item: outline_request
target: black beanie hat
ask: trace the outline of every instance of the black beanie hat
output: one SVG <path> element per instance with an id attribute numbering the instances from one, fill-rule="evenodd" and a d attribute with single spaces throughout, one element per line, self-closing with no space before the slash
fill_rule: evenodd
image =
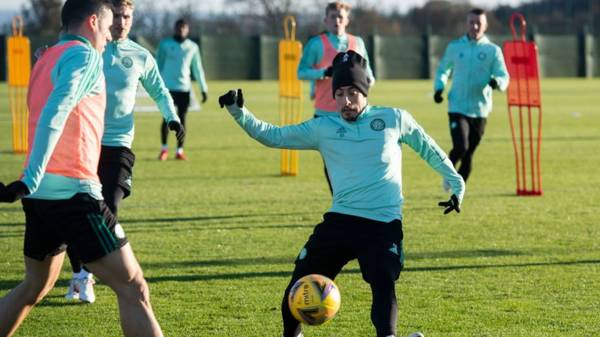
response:
<path id="1" fill-rule="evenodd" d="M 348 86 L 352 86 L 358 89 L 365 97 L 368 96 L 369 84 L 366 68 L 366 60 L 359 54 L 351 50 L 350 51 L 338 53 L 334 59 L 332 65 L 333 69 L 332 82 L 332 91 L 334 99 L 335 97 L 335 92 L 339 87 Z"/>

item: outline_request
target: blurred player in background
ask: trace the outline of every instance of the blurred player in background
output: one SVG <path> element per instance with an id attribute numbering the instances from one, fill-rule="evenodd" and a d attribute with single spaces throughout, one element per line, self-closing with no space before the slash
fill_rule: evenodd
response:
<path id="1" fill-rule="evenodd" d="M 449 154 L 450 159 L 454 165 L 460 164 L 458 172 L 466 182 L 471 172 L 473 155 L 483 136 L 488 116 L 492 108 L 492 90 L 499 90 L 504 91 L 508 87 L 509 77 L 504 61 L 502 50 L 484 35 L 488 25 L 485 11 L 478 9 L 473 9 L 467 15 L 467 34 L 451 42 L 446 49 L 436 72 L 434 86 L 434 101 L 440 104 L 443 100 L 442 94 L 451 76 L 452 78 L 452 87 L 448 95 L 449 124 L 453 147 Z M 444 179 L 443 184 L 445 190 L 449 190 L 449 184 Z"/>
<path id="2" fill-rule="evenodd" d="M 188 38 L 190 29 L 188 23 L 183 19 L 178 19 L 175 24 L 175 33 L 173 37 L 164 39 L 159 43 L 156 58 L 160 73 L 172 97 L 177 108 L 177 112 L 183 126 L 185 126 L 186 120 L 186 115 L 190 104 L 191 74 L 199 84 L 202 97 L 201 103 L 205 103 L 207 99 L 208 90 L 202 65 L 199 46 L 194 42 Z M 161 126 L 161 139 L 162 147 L 159 156 L 159 160 L 163 161 L 168 158 L 168 147 L 167 143 L 168 129 L 168 124 L 164 119 Z M 184 153 L 184 136 L 177 138 L 177 147 L 175 159 L 186 161 L 187 157 Z"/>

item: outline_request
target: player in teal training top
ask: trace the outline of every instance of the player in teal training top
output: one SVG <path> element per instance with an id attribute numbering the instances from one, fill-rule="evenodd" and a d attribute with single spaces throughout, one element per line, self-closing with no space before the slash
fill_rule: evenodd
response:
<path id="1" fill-rule="evenodd" d="M 501 49 L 490 41 L 484 34 L 488 26 L 486 14 L 482 9 L 472 9 L 467 16 L 468 33 L 463 36 L 451 42 L 448 46 L 440 62 L 436 73 L 434 85 L 434 101 L 440 104 L 443 100 L 442 94 L 450 78 L 452 78 L 452 87 L 448 95 L 448 107 L 450 130 L 453 146 L 448 156 L 454 165 L 461 163 L 458 171 L 466 182 L 471 172 L 473 155 L 483 136 L 488 116 L 492 108 L 492 90 L 497 89 L 503 91 L 508 87 L 509 77 Z M 448 183 L 443 181 L 444 188 L 449 189 Z"/>
<path id="2" fill-rule="evenodd" d="M 334 279 L 346 263 L 353 259 L 358 259 L 363 278 L 371 286 L 373 298 L 371 317 L 379 337 L 395 336 L 397 309 L 395 291 L 395 283 L 403 267 L 403 256 L 402 207 L 403 203 L 401 170 L 402 144 L 406 144 L 450 183 L 452 190 L 451 200 L 439 203 L 446 208 L 444 212 L 458 211 L 465 191 L 464 182 L 446 155 L 413 118 L 408 112 L 401 109 L 367 105 L 369 84 L 365 59 L 353 51 L 337 54 L 333 63 L 332 90 L 338 110 L 338 117 L 328 116 L 312 119 L 296 125 L 278 127 L 258 119 L 245 107 L 241 90 L 229 92 L 219 98 L 220 106 L 226 106 L 228 111 L 249 136 L 269 147 L 293 149 L 309 149 L 319 151 L 331 173 L 331 181 L 333 189 L 333 204 L 299 253 L 291 280 L 285 292 L 282 304 L 283 326 L 283 337 L 298 337 L 301 333 L 300 323 L 292 316 L 287 304 L 287 298 L 290 288 L 300 277 L 315 273 Z"/>
<path id="3" fill-rule="evenodd" d="M 103 70 L 106 81 L 106 92 L 107 99 L 104 130 L 98 172 L 102 188 L 102 195 L 109 209 L 117 216 L 120 202 L 131 194 L 132 172 L 135 160 L 135 156 L 131 149 L 134 137 L 134 108 L 137 90 L 140 83 L 156 103 L 170 129 L 175 131 L 179 140 L 184 134 L 184 129 L 178 117 L 171 97 L 161 78 L 154 58 L 150 52 L 128 38 L 133 22 L 134 0 L 112 0 L 114 11 L 113 25 L 111 26 L 112 42 L 108 43 L 103 53 Z M 88 272 L 72 249 L 67 249 L 73 272 L 66 298 L 79 300 L 90 303 L 96 301 L 93 289 L 93 275 Z"/>
<path id="4" fill-rule="evenodd" d="M 206 102 L 208 93 L 208 87 L 206 82 L 201 60 L 200 51 L 197 44 L 188 38 L 189 32 L 189 24 L 183 19 L 178 19 L 175 24 L 175 33 L 173 37 L 162 40 L 159 45 L 157 52 L 156 58 L 160 72 L 174 100 L 181 123 L 185 126 L 187 111 L 190 105 L 191 77 L 192 74 L 199 85 L 202 97 L 202 103 Z M 166 160 L 168 157 L 167 134 L 168 136 L 167 124 L 164 120 L 161 127 L 161 136 L 162 148 L 159 156 L 159 160 Z M 184 142 L 184 137 L 177 139 L 177 149 L 175 158 L 181 160 L 188 159 L 183 150 Z"/>
<path id="5" fill-rule="evenodd" d="M 0 300 L 0 336 L 12 336 L 34 306 L 42 300 L 54 286 L 61 272 L 66 246 L 73 248 L 85 265 L 116 293 L 124 336 L 163 336 L 153 313 L 146 281 L 123 230 L 102 199 L 101 187 L 98 171 L 106 103 L 106 90 L 101 53 L 107 42 L 111 40 L 110 27 L 113 21 L 112 4 L 105 0 L 66 0 L 60 15 L 64 32 L 59 42 L 43 51 L 31 72 L 27 101 L 29 112 L 29 148 L 22 177 L 6 187 L 0 182 L 0 202 L 13 202 L 21 198 L 25 215 L 24 247 L 25 279 Z"/>
<path id="6" fill-rule="evenodd" d="M 309 39 L 306 45 L 303 49 L 303 53 L 298 68 L 298 79 L 305 80 L 315 81 L 315 116 L 330 115 L 338 116 L 331 93 L 331 67 L 333 58 L 340 52 L 352 50 L 364 57 L 367 61 L 367 71 L 371 87 L 375 82 L 372 70 L 368 64 L 369 59 L 364 42 L 360 37 L 347 33 L 346 29 L 350 22 L 349 18 L 351 9 L 350 5 L 342 1 L 330 2 L 326 7 L 324 22 L 326 31 Z"/>

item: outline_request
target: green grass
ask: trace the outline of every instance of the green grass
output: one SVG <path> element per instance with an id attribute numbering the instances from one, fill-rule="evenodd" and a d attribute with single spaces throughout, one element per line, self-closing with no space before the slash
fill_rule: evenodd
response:
<path id="1" fill-rule="evenodd" d="M 600 185 L 599 80 L 551 79 L 543 81 L 544 124 L 542 162 L 544 195 L 540 197 L 516 197 L 514 163 L 504 94 L 496 94 L 495 108 L 478 151 L 461 213 L 443 216 L 436 203 L 447 198 L 441 191 L 440 178 L 408 149 L 403 159 L 406 267 L 397 285 L 399 309 L 398 330 L 399 337 L 419 329 L 429 337 L 480 336 L 598 336 L 600 299 Z M 299 177 L 279 177 L 279 152 L 252 141 L 216 103 L 217 96 L 229 88 L 244 87 L 247 106 L 263 119 L 277 122 L 277 82 L 211 82 L 209 102 L 200 113 L 189 114 L 187 150 L 189 162 L 158 162 L 160 116 L 156 113 L 138 114 L 133 196 L 123 202 L 120 219 L 149 281 L 154 310 L 167 336 L 280 336 L 280 299 L 293 267 L 293 259 L 331 202 L 318 153 L 302 151 Z M 115 295 L 101 282 L 96 287 L 98 299 L 94 305 L 73 304 L 63 299 L 70 274 L 67 261 L 56 288 L 35 308 L 15 335 L 20 336 L 120 336 Z M 407 108 L 445 150 L 450 147 L 445 106 L 432 104 L 430 81 L 379 81 L 369 97 L 372 103 Z M 336 280 L 342 292 L 342 310 L 330 324 L 305 330 L 306 337 L 327 336 L 362 337 L 375 335 L 369 318 L 370 290 L 362 280 L 356 262 L 350 263 Z M 22 240 L 24 228 L 21 206 L 1 204 L 0 209 L 0 296 L 16 286 L 23 276 Z M 10 122 L 5 85 L 0 91 L 0 181 L 7 182 L 18 177 L 24 156 L 10 154 Z M 313 115 L 307 100 L 303 118 Z"/>

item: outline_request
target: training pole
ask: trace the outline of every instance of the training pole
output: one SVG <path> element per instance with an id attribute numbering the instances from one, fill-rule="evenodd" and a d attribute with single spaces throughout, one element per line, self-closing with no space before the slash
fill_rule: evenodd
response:
<path id="1" fill-rule="evenodd" d="M 302 83 L 297 76 L 297 70 L 302 52 L 302 44 L 295 40 L 296 23 L 293 16 L 286 16 L 283 21 L 284 35 L 284 39 L 279 41 L 279 109 L 281 125 L 284 126 L 299 123 L 302 110 Z M 281 175 L 288 176 L 294 176 L 298 175 L 299 155 L 297 150 L 282 149 L 281 154 L 280 169 Z"/>
<path id="2" fill-rule="evenodd" d="M 514 13 L 509 20 L 514 40 L 505 42 L 503 46 L 504 57 L 510 77 L 510 82 L 507 93 L 508 107 L 508 114 L 515 156 L 517 195 L 522 196 L 542 196 L 541 158 L 542 122 L 542 110 L 537 47 L 534 42 L 526 41 L 526 21 L 520 13 Z M 520 23 L 521 31 L 520 36 L 516 33 L 515 22 Z"/>
<path id="3" fill-rule="evenodd" d="M 26 153 L 28 148 L 28 111 L 26 101 L 27 91 L 31 67 L 30 43 L 28 38 L 23 35 L 23 19 L 19 16 L 15 16 L 12 22 L 12 33 L 14 34 L 7 39 L 7 57 L 8 79 L 9 104 L 12 117 L 12 144 L 14 153 Z"/>

